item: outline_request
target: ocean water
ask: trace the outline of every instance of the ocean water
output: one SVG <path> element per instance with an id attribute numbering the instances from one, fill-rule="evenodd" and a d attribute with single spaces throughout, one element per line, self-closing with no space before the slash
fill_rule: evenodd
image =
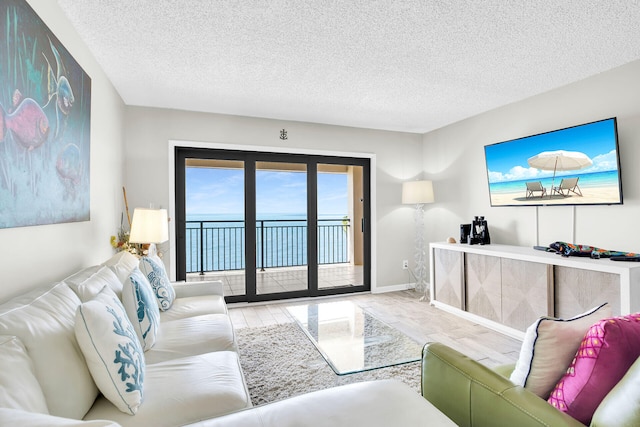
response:
<path id="1" fill-rule="evenodd" d="M 209 215 L 187 215 L 186 252 L 187 272 L 209 271 L 240 270 L 245 268 L 245 228 L 241 215 L 211 214 Z M 307 264 L 307 227 L 306 214 L 270 214 L 261 216 L 257 219 L 256 232 L 256 258 L 258 268 L 298 266 Z M 350 262 L 348 223 L 343 220 L 344 214 L 320 215 L 318 229 L 318 262 L 322 264 Z"/>
<path id="2" fill-rule="evenodd" d="M 539 179 L 529 179 L 495 183 L 490 183 L 489 187 L 490 193 L 495 195 L 500 194 L 519 192 L 525 193 L 526 189 L 526 182 L 533 181 L 541 181 L 543 187 L 550 189 L 552 185 L 557 187 L 560 183 L 562 178 L 579 177 L 578 185 L 582 189 L 592 187 L 617 186 L 619 177 L 618 171 L 608 171 L 604 172 L 599 172 L 584 174 L 576 174 L 556 176 L 555 180 L 551 177 Z"/>

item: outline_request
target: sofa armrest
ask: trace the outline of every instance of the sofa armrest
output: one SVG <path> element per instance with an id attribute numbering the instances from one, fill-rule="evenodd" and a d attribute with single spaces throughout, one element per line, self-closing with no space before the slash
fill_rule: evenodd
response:
<path id="1" fill-rule="evenodd" d="M 511 375 L 514 370 L 515 366 L 515 364 L 506 364 L 508 365 L 503 365 L 492 368 L 493 371 L 508 379 Z"/>
<path id="2" fill-rule="evenodd" d="M 462 354 L 440 343 L 429 343 L 423 348 L 422 365 L 422 395 L 457 424 L 462 427 L 537 426 L 550 426 L 585 427 L 580 422 L 554 408 L 541 398 L 520 386 L 516 386 L 506 378 Z"/>
<path id="3" fill-rule="evenodd" d="M 223 285 L 222 281 L 216 281 L 205 281 L 183 282 L 172 282 L 177 298 L 193 297 L 209 295 L 215 295 L 224 296 L 223 291 Z"/>
<path id="4" fill-rule="evenodd" d="M 638 358 L 623 377 L 617 384 L 607 395 L 597 408 L 591 422 L 591 427 L 607 427 L 636 426 L 640 425 L 640 358 Z"/>

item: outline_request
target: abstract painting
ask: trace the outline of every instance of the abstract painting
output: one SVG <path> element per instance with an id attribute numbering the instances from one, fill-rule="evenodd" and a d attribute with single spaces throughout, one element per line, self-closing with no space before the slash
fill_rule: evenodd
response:
<path id="1" fill-rule="evenodd" d="M 90 204 L 90 135 L 91 79 L 44 23 L 24 0 L 3 0 L 0 4 L 0 94 L 0 228 L 7 228 L 89 220 Z"/>

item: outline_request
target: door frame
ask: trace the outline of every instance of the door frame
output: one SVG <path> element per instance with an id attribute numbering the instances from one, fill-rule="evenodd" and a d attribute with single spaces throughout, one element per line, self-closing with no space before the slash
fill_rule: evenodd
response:
<path id="1" fill-rule="evenodd" d="M 175 179 L 175 156 L 176 148 L 194 148 L 239 151 L 248 151 L 262 153 L 300 154 L 304 155 L 338 157 L 347 157 L 369 159 L 370 205 L 370 285 L 370 292 L 376 293 L 377 289 L 377 225 L 376 204 L 377 200 L 376 191 L 376 174 L 377 166 L 375 153 L 333 151 L 285 147 L 279 147 L 233 144 L 229 143 L 207 142 L 176 140 L 168 140 L 168 160 L 169 180 L 168 184 L 169 196 L 169 218 L 176 218 Z M 169 273 L 171 280 L 176 280 L 176 266 L 174 261 L 176 257 L 176 235 L 174 226 L 169 226 Z"/>

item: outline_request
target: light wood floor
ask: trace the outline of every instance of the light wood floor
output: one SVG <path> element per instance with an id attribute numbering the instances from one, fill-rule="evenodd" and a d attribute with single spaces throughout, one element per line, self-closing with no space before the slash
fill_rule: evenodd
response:
<path id="1" fill-rule="evenodd" d="M 427 302 L 419 300 L 419 295 L 413 290 L 379 294 L 362 293 L 336 297 L 326 298 L 327 301 L 349 300 L 360 306 L 388 324 L 403 332 L 420 343 L 439 341 L 490 367 L 516 362 L 521 344 L 520 341 L 433 307 Z M 294 322 L 285 307 L 308 302 L 299 300 L 288 300 L 262 304 L 229 304 L 230 317 L 235 328 L 259 327 Z M 320 302 L 321 298 L 314 298 L 313 302 Z"/>

